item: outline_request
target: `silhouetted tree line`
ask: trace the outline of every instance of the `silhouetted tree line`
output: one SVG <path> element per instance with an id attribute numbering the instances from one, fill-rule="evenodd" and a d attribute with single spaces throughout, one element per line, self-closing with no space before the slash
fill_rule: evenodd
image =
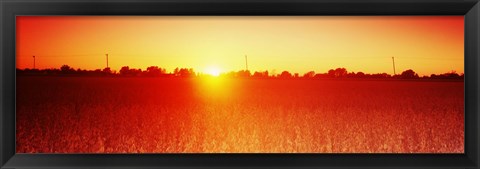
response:
<path id="1" fill-rule="evenodd" d="M 90 70 L 80 69 L 76 69 L 76 70 L 67 65 L 62 65 L 59 69 L 55 68 L 45 69 L 28 69 L 28 68 L 21 70 L 23 69 L 17 69 L 16 71 L 17 75 L 44 75 L 65 76 L 110 76 L 116 74 L 116 72 L 112 72 L 109 67 L 102 70 L 100 69 Z"/>
<path id="2" fill-rule="evenodd" d="M 411 69 L 406 70 L 401 73 L 402 74 L 392 75 L 385 73 L 368 74 L 361 72 L 348 72 L 346 68 L 338 68 L 332 69 L 325 73 L 315 73 L 314 71 L 310 71 L 302 75 L 295 73 L 291 73 L 288 71 L 283 71 L 279 74 L 272 74 L 267 71 L 255 71 L 253 74 L 248 70 L 233 71 L 221 74 L 222 77 L 235 78 L 265 78 L 288 79 L 323 79 L 327 78 L 332 79 L 346 79 L 350 78 L 391 79 L 463 79 L 465 74 L 459 74 L 454 71 L 442 74 L 432 74 L 429 76 L 420 77 L 416 72 Z M 149 66 L 146 70 L 131 68 L 127 66 L 122 67 L 118 72 L 114 71 L 107 67 L 102 70 L 101 69 L 91 70 L 74 69 L 67 65 L 63 65 L 58 69 L 17 69 L 17 75 L 47 75 L 70 76 L 103 76 L 126 77 L 189 77 L 208 76 L 204 74 L 198 74 L 191 68 L 177 68 L 172 71 L 174 72 L 167 72 L 165 68 L 161 68 L 157 66 Z"/>

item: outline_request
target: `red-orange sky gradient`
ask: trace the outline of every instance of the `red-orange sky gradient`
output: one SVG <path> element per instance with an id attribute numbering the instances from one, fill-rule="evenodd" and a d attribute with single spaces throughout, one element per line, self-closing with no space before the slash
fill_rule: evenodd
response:
<path id="1" fill-rule="evenodd" d="M 65 64 L 77 69 L 101 69 L 106 67 L 105 54 L 109 54 L 111 68 L 118 71 L 122 66 L 144 69 L 149 66 L 160 66 L 170 72 L 177 67 L 193 68 L 198 72 L 206 72 L 212 69 L 222 72 L 235 71 L 245 69 L 244 55 L 248 55 L 250 71 L 262 71 L 267 70 L 272 73 L 279 73 L 284 70 L 302 74 L 308 71 L 325 72 L 332 68 L 345 67 L 349 71 L 369 73 L 384 73 L 393 74 L 392 57 L 395 57 L 397 74 L 407 69 L 412 69 L 420 75 L 439 74 L 452 71 L 464 73 L 464 16 L 290 16 L 150 16 L 17 16 L 17 68 L 33 68 L 33 56 L 36 55 L 36 68 L 58 68 Z"/>

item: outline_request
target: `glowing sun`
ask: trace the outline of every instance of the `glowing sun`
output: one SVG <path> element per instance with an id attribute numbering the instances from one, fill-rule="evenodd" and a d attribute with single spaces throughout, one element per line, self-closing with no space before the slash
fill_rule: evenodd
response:
<path id="1" fill-rule="evenodd" d="M 206 69 L 206 73 L 212 76 L 219 76 L 220 74 L 220 70 L 218 68 L 214 67 L 210 67 Z"/>

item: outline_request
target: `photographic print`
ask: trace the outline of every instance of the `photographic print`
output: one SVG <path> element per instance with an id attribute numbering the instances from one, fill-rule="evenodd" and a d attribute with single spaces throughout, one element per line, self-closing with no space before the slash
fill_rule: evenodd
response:
<path id="1" fill-rule="evenodd" d="M 329 153 L 464 153 L 464 16 L 16 16 L 16 153 Z"/>

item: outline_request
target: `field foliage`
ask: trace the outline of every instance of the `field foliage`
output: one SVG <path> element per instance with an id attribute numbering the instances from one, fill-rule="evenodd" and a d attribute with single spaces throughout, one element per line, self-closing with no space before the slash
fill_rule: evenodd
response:
<path id="1" fill-rule="evenodd" d="M 17 134 L 17 152 L 22 153 L 169 153 L 228 152 L 293 153 L 297 152 L 310 153 L 464 153 L 464 82 L 432 81 L 373 80 L 299 80 L 259 79 L 185 78 L 115 78 L 80 77 L 17 77 L 16 120 Z"/>

